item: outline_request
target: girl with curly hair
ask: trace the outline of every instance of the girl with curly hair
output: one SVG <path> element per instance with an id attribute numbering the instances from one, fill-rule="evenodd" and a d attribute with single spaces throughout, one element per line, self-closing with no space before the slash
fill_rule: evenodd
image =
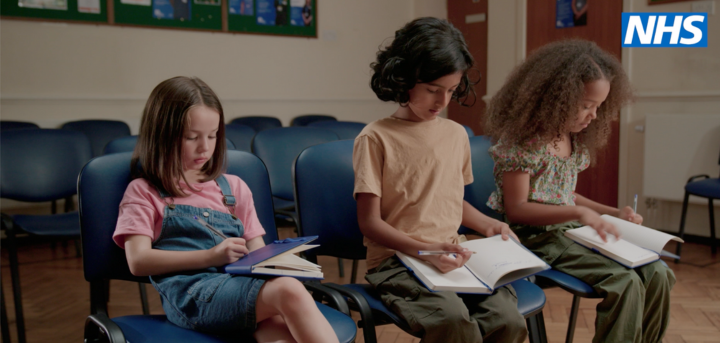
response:
<path id="1" fill-rule="evenodd" d="M 591 226 L 605 242 L 609 233 L 618 238 L 618 229 L 601 218 L 600 214 L 609 214 L 641 225 L 643 218 L 629 207 L 619 209 L 597 203 L 574 192 L 579 172 L 587 168 L 594 159 L 596 151 L 604 146 L 611 131 L 611 122 L 616 119 L 620 108 L 631 100 L 632 94 L 628 79 L 619 61 L 590 41 L 568 40 L 549 44 L 539 49 L 512 72 L 505 84 L 489 103 L 484 132 L 497 143 L 489 150 L 495 162 L 494 173 L 497 189 L 489 198 L 488 206 L 505 215 L 508 222 L 523 244 L 555 269 L 578 278 L 592 286 L 604 299 L 597 307 L 596 332 L 593 342 L 660 342 L 666 330 L 670 315 L 670 292 L 675 282 L 674 272 L 658 261 L 633 269 L 629 269 L 564 237 L 564 231 L 586 225 Z"/>
<path id="2" fill-rule="evenodd" d="M 377 59 L 372 65 L 371 87 L 379 99 L 399 103 L 398 109 L 390 116 L 368 124 L 355 140 L 353 156 L 355 175 L 354 195 L 357 201 L 358 220 L 367 248 L 368 281 L 378 292 L 384 304 L 407 322 L 411 330 L 428 342 L 521 342 L 528 336 L 523 317 L 517 310 L 517 298 L 512 286 L 501 287 L 493 295 L 461 294 L 445 291 L 433 292 L 424 287 L 394 255 L 397 250 L 424 260 L 444 273 L 463 266 L 472 254 L 458 245 L 465 238 L 457 233 L 460 223 L 487 236 L 501 234 L 504 239 L 515 236 L 506 224 L 486 216 L 463 200 L 464 186 L 473 181 L 468 136 L 461 125 L 438 116 L 451 100 L 461 103 L 474 94 L 467 72 L 474 64 L 461 33 L 447 21 L 434 18 L 418 18 L 398 30 L 392 43 L 377 53 Z M 417 256 L 418 250 L 440 250 L 456 252 L 457 258 L 446 255 Z"/>

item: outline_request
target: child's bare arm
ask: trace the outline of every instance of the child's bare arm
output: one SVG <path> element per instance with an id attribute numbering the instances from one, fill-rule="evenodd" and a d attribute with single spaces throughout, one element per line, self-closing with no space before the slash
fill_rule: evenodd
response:
<path id="1" fill-rule="evenodd" d="M 630 206 L 626 206 L 621 209 L 616 208 L 604 205 L 596 202 L 581 195 L 577 193 L 574 193 L 576 197 L 575 201 L 576 205 L 588 207 L 601 214 L 606 214 L 610 215 L 632 222 L 636 224 L 642 224 L 643 220 L 643 217 L 635 212 Z"/>
<path id="2" fill-rule="evenodd" d="M 513 172 L 505 172 L 503 175 L 503 204 L 507 216 L 510 222 L 536 226 L 552 225 L 572 221 L 578 221 L 583 224 L 593 227 L 605 242 L 607 232 L 619 238 L 619 234 L 615 226 L 601 219 L 598 213 L 591 208 L 579 205 L 577 206 L 562 206 L 542 204 L 527 201 L 530 188 L 530 174 L 520 171 Z"/>
<path id="3" fill-rule="evenodd" d="M 462 225 L 474 230 L 486 237 L 490 237 L 498 234 L 502 235 L 503 240 L 507 240 L 509 236 L 518 239 L 506 223 L 497 220 L 487 216 L 482 213 L 466 201 L 463 201 L 463 208 Z"/>
<path id="4" fill-rule="evenodd" d="M 241 257 L 248 253 L 244 239 L 235 237 L 228 238 L 213 248 L 207 250 L 185 251 L 174 251 L 153 249 L 151 237 L 143 235 L 128 235 L 125 239 L 125 248 L 127 260 L 132 274 L 138 276 L 158 275 L 175 272 L 220 266 L 237 261 Z"/>
<path id="5" fill-rule="evenodd" d="M 380 204 L 381 198 L 373 194 L 367 193 L 357 193 L 357 200 L 358 222 L 362 234 L 371 240 L 391 249 L 403 252 L 408 255 L 413 256 L 431 263 L 442 272 L 446 272 L 455 269 L 464 265 L 470 257 L 471 253 L 459 245 L 447 243 L 427 243 L 416 240 L 402 233 L 390 225 L 381 218 L 380 211 Z M 420 256 L 416 253 L 421 250 L 440 250 L 458 252 L 458 258 L 452 258 L 446 255 L 434 255 Z"/>
<path id="6" fill-rule="evenodd" d="M 253 251 L 265 246 L 264 240 L 263 240 L 262 236 L 258 236 L 246 242 L 246 246 L 249 251 Z"/>

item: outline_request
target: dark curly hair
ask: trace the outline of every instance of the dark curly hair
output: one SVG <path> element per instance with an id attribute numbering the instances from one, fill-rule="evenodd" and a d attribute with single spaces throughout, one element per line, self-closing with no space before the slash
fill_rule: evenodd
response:
<path id="1" fill-rule="evenodd" d="M 460 84 L 456 89 L 452 98 L 465 107 L 467 99 L 471 96 L 475 101 L 475 93 L 472 86 L 478 82 L 470 80 L 467 71 L 473 67 L 474 61 L 472 56 L 469 52 L 462 33 L 446 20 L 429 17 L 424 17 L 413 20 L 395 33 L 395 37 L 392 43 L 384 49 L 380 46 L 376 61 L 370 64 L 373 71 L 370 86 L 380 100 L 396 102 L 400 104 L 405 104 L 410 100 L 408 91 L 415 87 L 416 83 L 430 82 L 447 75 L 459 72 L 463 73 Z"/>
<path id="2" fill-rule="evenodd" d="M 604 79 L 610 82 L 610 91 L 607 98 L 597 110 L 597 118 L 584 130 L 576 135 L 587 148 L 593 161 L 597 150 L 605 145 L 611 130 L 611 122 L 617 119 L 621 107 L 630 102 L 633 97 L 629 80 L 618 60 L 592 42 L 581 40 L 564 40 L 545 45 L 534 52 L 510 74 L 505 84 L 491 100 L 485 118 L 484 133 L 496 142 L 502 140 L 504 145 L 527 146 L 534 151 L 554 141 L 565 131 L 566 122 L 573 119 L 577 114 L 584 96 L 584 84 L 598 80 Z"/>

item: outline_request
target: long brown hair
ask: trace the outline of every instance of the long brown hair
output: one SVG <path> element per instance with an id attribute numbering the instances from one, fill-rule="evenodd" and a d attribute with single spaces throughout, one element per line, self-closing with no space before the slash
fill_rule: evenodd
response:
<path id="1" fill-rule="evenodd" d="M 523 146 L 535 150 L 551 142 L 562 134 L 568 120 L 572 120 L 577 115 L 584 93 L 584 84 L 598 80 L 604 79 L 610 82 L 610 91 L 605 101 L 597 110 L 597 118 L 584 130 L 576 135 L 588 149 L 593 160 L 597 149 L 604 146 L 611 131 L 611 122 L 617 119 L 621 107 L 630 102 L 633 96 L 629 80 L 619 61 L 592 42 L 581 40 L 565 40 L 548 44 L 538 49 L 511 73 L 505 84 L 490 102 L 485 119 L 484 134 L 489 136 L 495 141 L 502 140 L 504 145 Z"/>
<path id="2" fill-rule="evenodd" d="M 225 153 L 226 147 L 223 109 L 217 96 L 207 84 L 198 78 L 179 76 L 163 81 L 153 89 L 144 108 L 137 145 L 132 158 L 133 178 L 144 178 L 157 187 L 162 189 L 174 197 L 188 196 L 180 188 L 178 183 L 180 179 L 189 184 L 183 173 L 182 158 L 182 142 L 185 130 L 188 126 L 188 112 L 192 107 L 203 105 L 213 109 L 218 112 L 220 116 L 215 149 L 209 161 L 203 166 L 202 171 L 208 176 L 202 182 L 213 180 L 219 176 L 225 169 Z"/>

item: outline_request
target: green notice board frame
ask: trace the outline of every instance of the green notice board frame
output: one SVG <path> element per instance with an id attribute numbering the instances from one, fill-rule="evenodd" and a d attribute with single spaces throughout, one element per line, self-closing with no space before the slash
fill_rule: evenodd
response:
<path id="1" fill-rule="evenodd" d="M 160 19 L 153 17 L 153 13 L 154 5 L 146 6 L 131 4 L 125 4 L 118 0 L 114 0 L 114 20 L 115 24 L 124 25 L 135 25 L 147 27 L 181 28 L 217 31 L 222 31 L 222 19 L 223 15 L 222 6 L 218 5 L 210 5 L 196 4 L 194 0 L 186 0 L 190 7 L 190 20 L 170 19 Z"/>
<path id="2" fill-rule="evenodd" d="M 59 10 L 39 8 L 23 7 L 19 7 L 19 0 L 0 0 L 1 13 L 3 17 L 9 17 L 43 19 L 66 21 L 96 23 L 108 23 L 107 4 L 106 0 L 100 0 L 100 13 L 83 13 L 78 10 L 78 0 L 65 0 L 67 4 L 67 10 Z"/>
<path id="3" fill-rule="evenodd" d="M 19 7 L 19 0 L 0 0 L 1 11 L 0 17 L 14 19 L 48 20 L 117 26 L 139 26 L 149 28 L 180 29 L 198 30 L 214 32 L 278 35 L 296 37 L 317 38 L 317 0 L 263 0 L 184 0 L 146 0 L 147 5 L 124 3 L 120 0 L 99 0 L 100 13 L 82 13 L 78 11 L 78 0 L 67 0 L 67 10 L 56 10 L 37 8 Z M 235 14 L 240 5 L 254 8 L 251 15 Z M 170 13 L 176 18 L 161 19 L 154 17 L 154 11 Z M 178 4 L 186 5 L 184 9 L 175 9 Z M 309 23 L 304 23 L 309 18 Z M 207 4 L 212 2 L 217 4 Z"/>
<path id="4" fill-rule="evenodd" d="M 310 11 L 312 19 L 308 26 L 299 26 L 291 24 L 292 16 L 290 4 L 292 0 L 252 0 L 253 4 L 253 15 L 239 15 L 231 13 L 231 6 L 228 6 L 228 32 L 249 33 L 279 35 L 317 38 L 317 0 L 311 0 Z M 277 23 L 274 25 L 264 25 L 258 23 L 261 16 L 258 12 L 260 3 L 270 3 L 283 6 L 285 11 L 285 22 Z"/>

